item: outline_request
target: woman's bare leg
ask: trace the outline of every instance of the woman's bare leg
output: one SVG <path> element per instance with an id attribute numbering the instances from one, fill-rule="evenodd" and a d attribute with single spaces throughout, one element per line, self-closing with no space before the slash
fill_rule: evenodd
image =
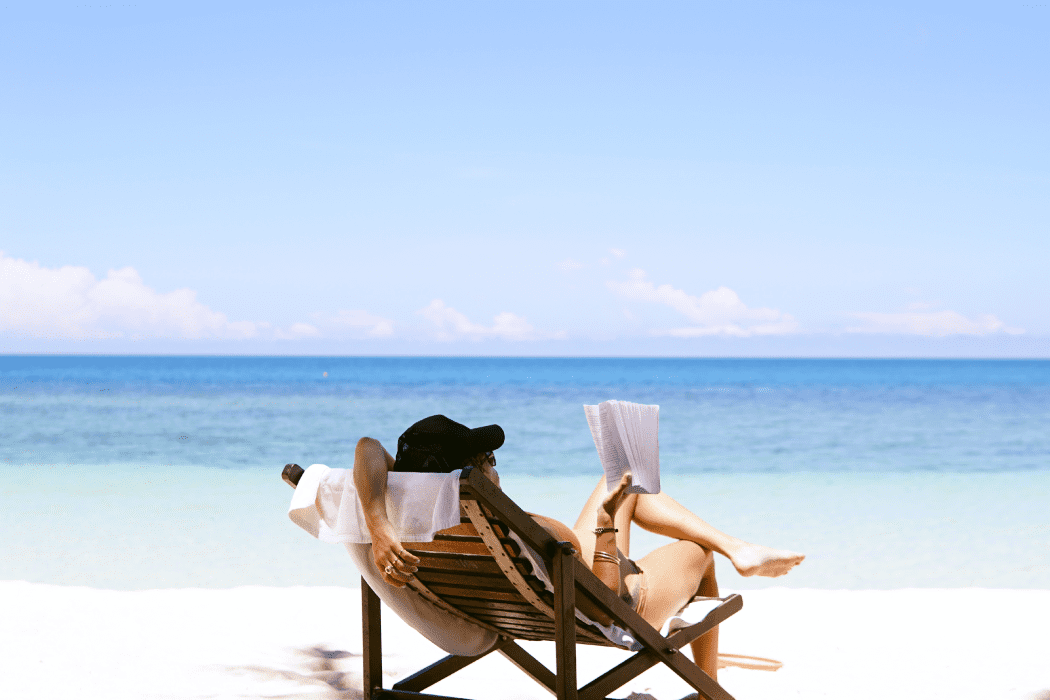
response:
<path id="1" fill-rule="evenodd" d="M 722 532 L 697 516 L 663 492 L 656 494 L 630 494 L 616 515 L 618 546 L 623 553 L 629 555 L 629 526 L 632 521 L 648 531 L 675 539 L 693 542 L 727 557 L 741 575 L 775 577 L 784 575 L 804 559 L 805 555 L 786 550 L 779 550 L 750 543 Z M 604 479 L 601 479 L 585 505 L 573 529 L 584 545 L 584 560 L 590 562 L 593 552 L 586 552 L 588 539 L 579 533 L 590 532 L 594 527 L 596 509 L 606 494 Z"/>
<path id="2" fill-rule="evenodd" d="M 714 555 L 711 551 L 691 542 L 683 540 L 658 548 L 638 561 L 638 565 L 644 572 L 646 588 L 639 612 L 645 620 L 659 630 L 665 621 L 684 607 L 696 595 L 718 597 L 718 587 L 715 575 Z M 717 676 L 718 654 L 718 627 L 712 630 L 690 644 L 694 660 L 701 669 L 713 678 Z"/>
<path id="3" fill-rule="evenodd" d="M 686 606 L 695 595 L 719 597 L 712 547 L 696 541 L 693 537 L 715 540 L 728 550 L 741 549 L 737 543 L 748 544 L 720 532 L 668 497 L 657 498 L 649 494 L 629 494 L 615 515 L 619 550 L 628 555 L 631 522 L 635 521 L 652 531 L 673 537 L 679 541 L 658 548 L 637 562 L 644 573 L 647 586 L 639 612 L 647 622 L 658 629 L 673 615 Z M 581 557 L 585 563 L 593 562 L 595 515 L 607 494 L 603 478 L 591 494 L 572 530 L 581 545 Z M 718 659 L 718 627 L 690 643 L 694 660 L 703 671 L 717 681 Z"/>
<path id="4" fill-rule="evenodd" d="M 691 651 L 695 663 L 713 679 L 717 681 L 718 658 L 719 626 L 715 626 L 712 630 L 690 643 Z M 715 575 L 714 556 L 709 554 L 709 564 L 704 573 L 697 591 L 697 595 L 708 597 L 719 597 L 718 585 Z"/>
<path id="5" fill-rule="evenodd" d="M 635 522 L 646 530 L 673 538 L 691 541 L 727 556 L 742 576 L 756 576 L 777 577 L 787 573 L 804 559 L 805 555 L 787 550 L 780 550 L 747 542 L 718 530 L 691 512 L 665 493 L 639 495 L 633 514 Z"/>

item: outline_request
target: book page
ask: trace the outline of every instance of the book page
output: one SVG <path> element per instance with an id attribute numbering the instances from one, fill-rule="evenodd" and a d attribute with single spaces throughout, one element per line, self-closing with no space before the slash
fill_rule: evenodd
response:
<path id="1" fill-rule="evenodd" d="M 659 406 L 611 400 L 597 405 L 585 405 L 584 410 L 606 477 L 607 488 L 611 490 L 617 485 L 625 472 L 631 471 L 633 482 L 631 492 L 642 493 L 660 493 L 658 428 L 659 424 Z"/>

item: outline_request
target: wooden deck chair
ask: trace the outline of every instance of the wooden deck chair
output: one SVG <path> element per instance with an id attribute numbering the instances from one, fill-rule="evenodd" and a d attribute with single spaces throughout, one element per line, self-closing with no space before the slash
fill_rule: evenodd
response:
<path id="1" fill-rule="evenodd" d="M 379 598 L 362 579 L 364 694 L 369 700 L 448 699 L 421 692 L 490 653 L 499 652 L 561 700 L 599 700 L 658 663 L 665 664 L 708 700 L 733 700 L 731 695 L 679 650 L 742 608 L 741 596 L 731 595 L 699 623 L 662 636 L 585 567 L 577 564 L 570 543 L 556 541 L 479 471 L 468 467 L 461 474 L 461 505 L 468 516 L 459 527 L 438 536 L 434 542 L 405 545 L 421 561 L 412 587 L 421 595 L 451 613 L 497 632 L 500 638 L 490 651 L 471 657 L 451 655 L 384 689 L 382 685 L 382 657 Z M 576 643 L 616 647 L 596 628 L 578 619 L 575 614 L 577 596 L 586 596 L 642 645 L 638 653 L 583 686 L 577 688 Z M 557 672 L 552 672 L 520 646 L 514 640 L 554 640 Z M 535 575 L 529 560 L 521 555 L 519 543 L 507 535 L 509 529 L 543 558 L 554 587 L 552 594 Z"/>

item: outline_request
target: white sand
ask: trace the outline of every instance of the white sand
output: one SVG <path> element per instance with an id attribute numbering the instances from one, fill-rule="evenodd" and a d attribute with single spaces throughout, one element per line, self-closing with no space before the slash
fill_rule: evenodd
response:
<path id="1" fill-rule="evenodd" d="M 360 593 L 355 588 L 241 588 L 225 590 L 185 589 L 125 592 L 0 581 L 0 697 L 24 700 L 43 698 L 119 699 L 124 698 L 360 698 Z M 774 658 L 785 663 L 781 671 L 768 672 L 731 668 L 721 671 L 720 682 L 740 700 L 784 698 L 1050 699 L 1050 591 L 961 589 L 946 590 L 844 591 L 772 589 L 745 592 L 745 609 L 722 626 L 723 652 Z M 436 693 L 484 698 L 547 698 L 551 696 L 496 653 L 431 689 Z M 384 670 L 392 681 L 442 654 L 393 616 L 386 614 Z M 675 700 L 689 695 L 688 687 L 667 670 L 654 668 L 613 696 Z M 580 677 L 590 678 L 623 656 L 618 651 L 580 647 Z M 553 644 L 530 644 L 542 660 L 550 661 Z"/>

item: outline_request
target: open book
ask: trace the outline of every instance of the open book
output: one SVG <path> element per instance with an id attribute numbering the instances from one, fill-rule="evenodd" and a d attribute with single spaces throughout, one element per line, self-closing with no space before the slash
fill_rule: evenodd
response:
<path id="1" fill-rule="evenodd" d="M 606 477 L 607 488 L 611 490 L 618 484 L 624 473 L 628 471 L 632 473 L 633 484 L 630 493 L 660 493 L 660 474 L 658 432 L 659 426 L 659 406 L 638 404 L 624 401 L 610 400 L 597 405 L 585 405 L 584 410 Z"/>

